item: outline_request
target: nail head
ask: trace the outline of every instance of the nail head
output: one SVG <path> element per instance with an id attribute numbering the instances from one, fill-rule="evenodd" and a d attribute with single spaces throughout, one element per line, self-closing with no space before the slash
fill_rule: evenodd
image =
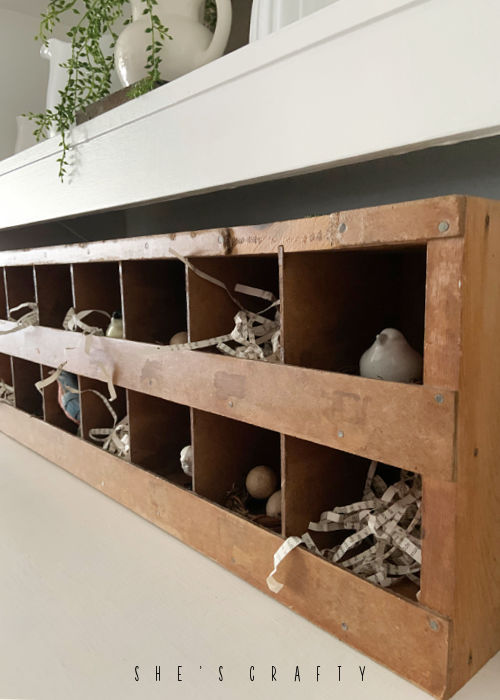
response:
<path id="1" fill-rule="evenodd" d="M 449 222 L 445 220 L 444 220 L 440 222 L 438 228 L 439 232 L 443 233 L 449 230 Z"/>

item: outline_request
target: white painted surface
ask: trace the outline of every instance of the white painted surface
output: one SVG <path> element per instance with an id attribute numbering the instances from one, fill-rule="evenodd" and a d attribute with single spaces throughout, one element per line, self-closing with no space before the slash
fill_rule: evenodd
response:
<path id="1" fill-rule="evenodd" d="M 187 75 L 139 99 L 122 106 L 74 130 L 75 149 L 73 174 L 63 186 L 56 178 L 56 138 L 0 163 L 0 228 L 233 186 L 421 148 L 500 133 L 500 56 L 497 39 L 500 16 L 500 4 L 495 0 L 357 0 L 341 0 L 330 6 Z"/>
<path id="2" fill-rule="evenodd" d="M 208 700 L 260 698 L 319 700 L 336 697 L 352 700 L 427 700 L 431 697 L 319 629 L 202 556 L 73 477 L 0 434 L 0 669 L 0 697 L 51 700 L 166 698 Z M 497 696 L 500 673 L 500 653 L 456 696 L 454 700 L 490 700 Z M 301 683 L 293 681 L 296 664 L 301 670 Z M 271 665 L 277 666 L 277 682 L 271 683 Z M 359 682 L 359 666 L 366 666 L 364 683 Z M 249 666 L 255 665 L 255 682 L 249 681 Z M 160 665 L 160 682 L 154 682 L 155 665 Z M 134 681 L 134 666 L 139 665 L 140 683 Z M 182 682 L 177 681 L 177 665 L 182 665 Z M 218 666 L 223 666 L 223 683 L 218 680 Z M 318 664 L 320 668 L 320 682 L 315 681 Z M 340 664 L 342 683 L 337 681 Z"/>

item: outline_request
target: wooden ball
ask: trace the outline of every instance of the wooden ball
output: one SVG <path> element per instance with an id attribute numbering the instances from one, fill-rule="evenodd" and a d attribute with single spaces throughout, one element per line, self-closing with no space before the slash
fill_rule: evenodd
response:
<path id="1" fill-rule="evenodd" d="M 278 479 L 274 470 L 269 467 L 261 465 L 254 468 L 249 472 L 246 478 L 246 488 L 251 497 L 258 499 L 267 499 L 275 491 L 278 484 Z"/>
<path id="2" fill-rule="evenodd" d="M 184 344 L 188 342 L 188 336 L 187 332 L 183 331 L 177 333 L 170 338 L 169 345 Z"/>
<path id="3" fill-rule="evenodd" d="M 267 501 L 266 506 L 266 515 L 270 517 L 277 518 L 281 518 L 281 490 L 277 490 L 271 495 Z"/>

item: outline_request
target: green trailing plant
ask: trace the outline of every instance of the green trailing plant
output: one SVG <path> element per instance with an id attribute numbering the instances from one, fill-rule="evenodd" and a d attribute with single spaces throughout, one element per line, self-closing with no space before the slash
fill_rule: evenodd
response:
<path id="1" fill-rule="evenodd" d="M 68 135 L 77 113 L 110 93 L 112 72 L 114 64 L 113 50 L 118 38 L 118 29 L 132 20 L 125 14 L 129 0 L 50 0 L 46 11 L 42 13 L 39 33 L 35 38 L 47 44 L 57 23 L 69 14 L 75 17 L 75 23 L 67 32 L 72 48 L 71 57 L 61 66 L 67 69 L 68 79 L 65 87 L 60 93 L 60 101 L 54 109 L 39 113 L 30 113 L 26 115 L 36 123 L 34 134 L 38 140 L 45 138 L 50 128 L 55 126 L 61 137 L 60 145 L 63 151 L 57 161 L 59 165 L 59 177 L 63 179 L 67 169 L 69 144 Z M 150 21 L 145 31 L 151 36 L 147 49 L 146 77 L 130 90 L 134 97 L 152 90 L 160 80 L 161 49 L 166 39 L 172 38 L 156 13 L 157 0 L 142 0 L 144 6 L 143 13 Z M 102 49 L 102 38 L 110 37 L 109 52 Z"/>

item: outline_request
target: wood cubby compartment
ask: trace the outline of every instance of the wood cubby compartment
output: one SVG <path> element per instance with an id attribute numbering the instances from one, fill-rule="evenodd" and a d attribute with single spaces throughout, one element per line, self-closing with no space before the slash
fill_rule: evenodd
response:
<path id="1" fill-rule="evenodd" d="M 36 288 L 36 299 L 38 306 L 40 325 L 60 329 L 68 309 L 74 305 L 73 297 L 70 265 L 40 265 L 34 267 Z"/>
<path id="2" fill-rule="evenodd" d="M 426 267 L 426 246 L 296 253 L 285 254 L 283 261 L 282 322 L 284 359 L 287 364 L 350 374 L 359 374 L 359 360 L 364 351 L 371 346 L 379 332 L 388 327 L 399 329 L 413 348 L 423 354 L 424 334 Z"/>
<path id="3" fill-rule="evenodd" d="M 28 302 L 35 302 L 36 298 L 33 266 L 14 266 L 5 268 L 5 286 L 6 292 L 7 312 L 20 304 Z M 13 318 L 16 318 L 25 314 L 29 309 L 24 309 L 14 313 Z"/>
<path id="4" fill-rule="evenodd" d="M 279 281 L 278 258 L 274 256 L 259 256 L 191 258 L 192 263 L 199 269 L 225 284 L 232 295 L 239 299 L 244 308 L 254 312 L 262 311 L 270 302 L 251 296 L 234 293 L 234 287 L 238 283 L 272 292 L 279 299 Z M 239 309 L 222 288 L 206 280 L 189 270 L 188 275 L 188 312 L 190 341 L 197 341 L 230 333 L 234 327 L 234 317 Z"/>
<path id="5" fill-rule="evenodd" d="M 182 331 L 187 331 L 187 312 L 185 270 L 184 264 L 177 260 L 153 260 L 149 261 L 125 261 L 121 263 L 121 278 L 123 305 L 124 337 L 133 341 L 162 344 L 168 344 L 173 335 Z"/>
<path id="6" fill-rule="evenodd" d="M 137 392 L 128 390 L 127 395 L 129 424 L 130 428 L 130 456 L 131 462 L 180 486 L 191 489 L 192 479 L 182 471 L 180 464 L 180 453 L 183 447 L 191 443 L 190 414 L 189 407 Z"/>
<path id="7" fill-rule="evenodd" d="M 77 312 L 93 309 L 106 311 L 110 315 L 116 311 L 122 312 L 119 266 L 117 262 L 90 262 L 71 265 L 72 273 L 74 307 Z M 98 327 L 105 331 L 110 322 L 103 314 L 93 313 L 83 319 L 86 324 Z"/>
<path id="8" fill-rule="evenodd" d="M 43 401 L 42 396 L 35 386 L 35 383 L 41 379 L 41 366 L 31 361 L 12 356 L 12 376 L 15 399 L 15 407 L 31 415 L 41 418 L 43 417 Z"/>
<path id="9" fill-rule="evenodd" d="M 78 425 L 67 417 L 58 403 L 58 394 L 59 384 L 57 381 L 48 385 L 43 388 L 43 414 L 44 420 L 54 426 L 64 430 L 74 435 L 78 433 Z M 41 366 L 42 378 L 47 378 L 54 371 L 51 367 Z"/>
<path id="10" fill-rule="evenodd" d="M 278 489 L 281 483 L 280 435 L 272 431 L 203 411 L 192 410 L 192 425 L 194 468 L 194 489 L 196 493 L 220 505 L 225 506 L 228 495 L 233 488 L 241 489 L 245 487 L 246 476 L 253 467 L 264 465 L 271 467 L 278 476 Z M 252 515 L 265 515 L 266 501 L 250 498 L 246 506 Z"/>
<path id="11" fill-rule="evenodd" d="M 92 391 L 97 391 L 109 400 L 107 383 L 79 375 L 79 388 L 81 392 L 85 392 L 80 395 L 81 437 L 95 445 L 101 444 L 90 439 L 89 432 L 92 429 L 103 428 L 111 428 L 113 425 L 113 419 L 108 409 L 102 399 Z M 126 390 L 120 386 L 115 386 L 117 398 L 110 404 L 117 415 L 117 421 L 122 420 L 126 416 L 127 407 Z"/>
<path id="12" fill-rule="evenodd" d="M 12 386 L 12 363 L 11 358 L 8 354 L 0 353 L 0 379 L 4 381 L 5 384 Z"/>
<path id="13" fill-rule="evenodd" d="M 321 514 L 325 511 L 362 500 L 363 492 L 370 461 L 361 457 L 289 436 L 283 435 L 283 482 L 284 486 L 283 531 L 286 536 L 301 535 L 308 532 L 319 549 L 328 548 L 341 543 L 352 531 L 335 531 L 328 533 L 308 531 L 309 522 L 318 522 Z M 406 579 L 392 586 L 390 590 L 416 601 L 417 585 Z M 388 486 L 401 478 L 401 469 L 379 463 L 377 470 Z"/>
<path id="14" fill-rule="evenodd" d="M 283 520 L 284 532 L 287 536 L 294 535 L 301 535 L 307 531 L 309 522 L 318 520 L 322 512 L 343 505 L 355 502 L 361 499 L 370 461 L 366 459 L 344 452 L 289 436 L 283 436 L 284 492 L 284 516 Z M 319 548 L 331 546 L 339 541 L 339 533 L 315 533 L 311 535 Z"/>

